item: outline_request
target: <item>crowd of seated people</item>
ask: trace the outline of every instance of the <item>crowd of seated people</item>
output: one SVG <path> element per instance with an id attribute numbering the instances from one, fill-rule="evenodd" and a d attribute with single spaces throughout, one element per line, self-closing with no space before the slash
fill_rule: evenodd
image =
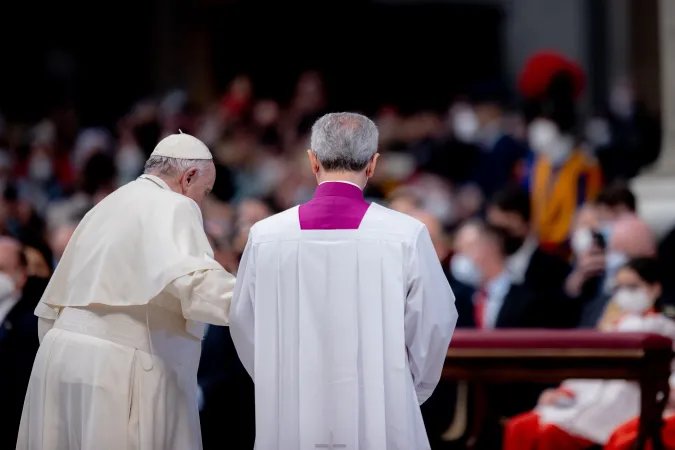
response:
<path id="1" fill-rule="evenodd" d="M 664 295 L 656 301 L 657 288 L 651 289 L 656 310 L 672 311 L 672 272 L 665 269 L 675 259 L 671 235 L 660 247 L 649 227 L 636 213 L 636 201 L 615 165 L 610 178 L 617 180 L 606 185 L 591 148 L 572 138 L 578 117 L 568 111 L 578 95 L 570 89 L 567 96 L 543 94 L 532 100 L 527 111 L 509 110 L 503 84 L 487 81 L 472 88 L 466 97 L 453 102 L 446 115 L 427 110 L 405 115 L 389 104 L 373 115 L 380 130 L 381 164 L 365 190 L 367 198 L 419 218 L 429 229 L 436 252 L 455 294 L 461 328 L 582 328 L 615 329 L 625 312 L 616 298 L 623 284 L 663 286 Z M 259 220 L 311 198 L 315 181 L 305 166 L 309 129 L 314 119 L 331 108 L 320 74 L 309 72 L 300 77 L 288 104 L 257 96 L 250 78 L 236 78 L 222 98 L 196 109 L 183 94 L 141 101 L 112 127 L 83 127 L 73 109 L 57 109 L 33 127 L 9 123 L 0 133 L 0 248 L 0 297 L 0 362 L 16 369 L 0 374 L 11 418 L 0 423 L 0 448 L 12 448 L 28 376 L 38 343 L 33 309 L 80 219 L 107 194 L 142 173 L 144 161 L 160 138 L 179 129 L 201 138 L 212 149 L 217 167 L 217 183 L 203 210 L 205 227 L 218 262 L 235 274 L 249 228 Z M 205 335 L 199 377 L 204 448 L 222 448 L 222 435 L 227 434 L 234 448 L 253 448 L 253 384 L 240 364 L 226 328 L 210 327 Z M 544 426 L 537 404 L 567 391 L 567 383 L 560 389 L 547 385 L 511 386 L 498 396 L 503 416 L 515 417 L 507 426 L 507 442 L 535 442 Z M 435 448 L 453 448 L 446 438 L 457 409 L 458 388 L 444 381 L 423 408 L 428 432 Z M 619 447 L 634 433 L 634 424 L 621 425 L 616 419 L 616 428 L 601 437 Z M 637 261 L 659 257 L 657 281 L 642 273 Z M 601 441 L 560 426 L 570 442 Z M 652 143 L 653 137 L 635 123 L 633 143 Z M 574 81 L 563 77 L 557 84 L 571 88 Z M 522 433 L 515 424 L 527 422 Z"/>

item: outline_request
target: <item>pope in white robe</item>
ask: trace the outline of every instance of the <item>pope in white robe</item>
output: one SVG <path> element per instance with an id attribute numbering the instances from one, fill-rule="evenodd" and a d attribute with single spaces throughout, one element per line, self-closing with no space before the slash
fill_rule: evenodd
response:
<path id="1" fill-rule="evenodd" d="M 114 192 L 93 208 L 77 227 L 35 312 L 39 319 L 40 346 L 34 365 L 25 401 L 17 445 L 17 450 L 192 450 L 202 448 L 197 401 L 197 371 L 205 322 L 226 326 L 235 279 L 215 261 L 202 224 L 201 203 L 214 184 L 215 170 L 208 147 L 192 136 L 180 134 L 167 137 L 158 144 L 146 165 L 145 174 Z"/>
<path id="2" fill-rule="evenodd" d="M 323 449 L 372 450 L 421 450 L 430 448 L 419 407 L 432 394 L 438 382 L 457 318 L 453 295 L 437 257 L 427 229 L 417 219 L 365 201 L 361 190 L 376 167 L 378 132 L 374 123 L 360 114 L 340 113 L 323 116 L 313 127 L 309 157 L 319 185 L 312 201 L 259 222 L 252 227 L 241 263 L 231 309 L 230 331 L 239 356 L 255 383 L 256 450 Z"/>

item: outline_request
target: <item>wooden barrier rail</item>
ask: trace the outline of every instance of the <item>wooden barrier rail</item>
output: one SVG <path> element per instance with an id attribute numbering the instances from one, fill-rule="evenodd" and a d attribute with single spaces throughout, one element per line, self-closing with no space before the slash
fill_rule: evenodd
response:
<path id="1" fill-rule="evenodd" d="M 669 395 L 668 381 L 671 371 L 671 362 L 673 358 L 672 341 L 666 337 L 645 333 L 603 333 L 595 331 L 567 330 L 457 330 L 448 352 L 442 375 L 444 379 L 469 382 L 475 389 L 474 419 L 467 443 L 468 448 L 479 448 L 481 434 L 490 405 L 485 389 L 487 385 L 514 382 L 558 383 L 570 378 L 634 380 L 640 384 L 641 396 L 640 427 L 635 449 L 643 450 L 648 438 L 652 441 L 654 450 L 663 450 L 660 433 L 662 425 L 662 414 Z"/>

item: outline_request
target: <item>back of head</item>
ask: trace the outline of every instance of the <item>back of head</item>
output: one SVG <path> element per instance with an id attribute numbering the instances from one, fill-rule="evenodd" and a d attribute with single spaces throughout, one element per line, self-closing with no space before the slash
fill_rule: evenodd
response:
<path id="1" fill-rule="evenodd" d="M 520 216 L 525 222 L 529 222 L 531 218 L 531 208 L 530 197 L 527 190 L 519 186 L 510 186 L 498 192 L 492 197 L 491 206 L 495 207 L 504 212 L 510 213 L 514 213 Z"/>
<path id="2" fill-rule="evenodd" d="M 311 149 L 325 172 L 360 172 L 364 170 L 377 152 L 377 148 L 379 136 L 378 130 L 373 121 L 362 115 L 354 113 L 343 112 L 326 114 L 315 122 L 312 128 L 311 139 Z"/>
<path id="3" fill-rule="evenodd" d="M 608 208 L 617 212 L 628 212 L 635 213 L 637 208 L 635 196 L 627 183 L 623 181 L 615 181 L 606 186 L 598 195 L 596 201 L 596 205 Z"/>
<path id="4" fill-rule="evenodd" d="M 182 133 L 170 135 L 158 143 L 145 165 L 144 173 L 156 176 L 165 181 L 171 190 L 192 199 L 201 207 L 205 198 L 212 189 L 215 182 L 215 168 L 209 148 L 198 139 L 190 135 Z"/>
<path id="5" fill-rule="evenodd" d="M 660 277 L 661 273 L 658 261 L 655 257 L 638 257 L 630 259 L 626 264 L 625 267 L 634 271 L 638 274 L 641 279 L 647 283 L 652 285 L 660 282 Z"/>
<path id="6" fill-rule="evenodd" d="M 628 258 L 647 257 L 653 257 L 656 253 L 656 241 L 655 236 L 650 226 L 643 220 L 636 216 L 625 216 L 618 219 L 612 229 L 609 247 L 612 251 L 625 254 Z"/>

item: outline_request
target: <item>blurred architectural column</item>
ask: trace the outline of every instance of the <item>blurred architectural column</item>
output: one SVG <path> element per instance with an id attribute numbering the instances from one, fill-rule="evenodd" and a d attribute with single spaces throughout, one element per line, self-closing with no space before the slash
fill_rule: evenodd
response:
<path id="1" fill-rule="evenodd" d="M 658 9 L 661 78 L 661 113 L 663 132 L 663 141 L 660 158 L 653 169 L 633 181 L 633 188 L 639 202 L 639 212 L 650 224 L 658 234 L 663 235 L 675 226 L 675 0 L 659 0 Z"/>
<path id="2" fill-rule="evenodd" d="M 605 2 L 605 7 L 608 20 L 608 45 L 609 49 L 608 66 L 608 71 L 609 79 L 612 80 L 632 75 L 630 70 L 631 64 L 631 45 L 632 35 L 631 31 L 630 0 L 610 0 Z"/>
<path id="3" fill-rule="evenodd" d="M 661 112 L 663 131 L 663 143 L 661 155 L 656 167 L 655 174 L 662 175 L 675 176 L 675 0 L 659 0 L 659 19 L 660 35 L 661 83 Z"/>

